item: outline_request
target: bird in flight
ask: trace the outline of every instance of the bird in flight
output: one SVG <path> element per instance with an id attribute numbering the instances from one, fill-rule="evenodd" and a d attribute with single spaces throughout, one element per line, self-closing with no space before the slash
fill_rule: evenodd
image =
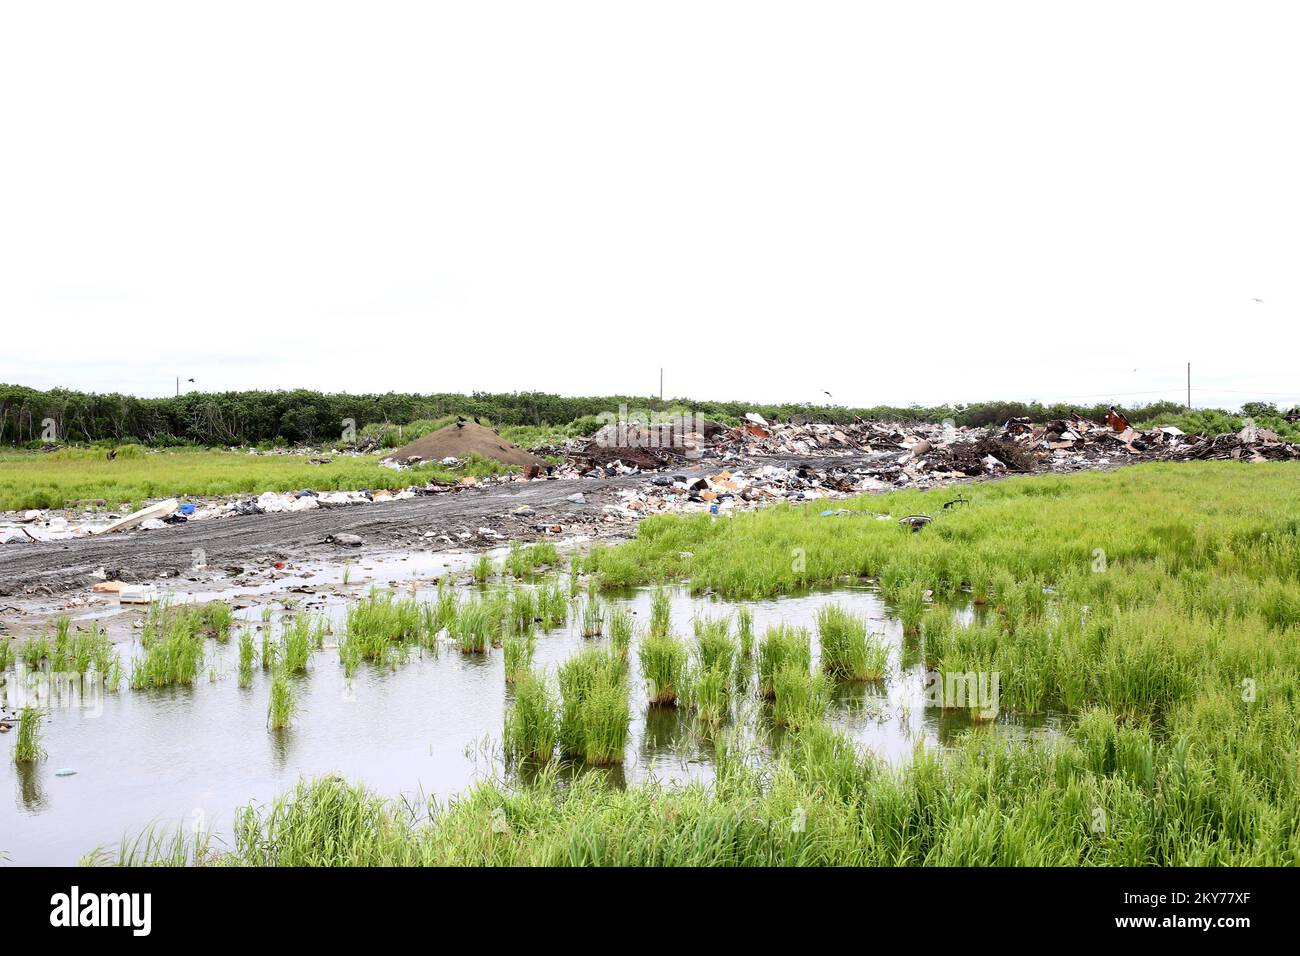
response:
<path id="1" fill-rule="evenodd" d="M 833 397 L 829 391 L 823 390 L 823 394 L 824 394 L 829 397 Z"/>
<path id="2" fill-rule="evenodd" d="M 1260 298 L 1254 297 L 1256 298 L 1252 298 L 1252 301 L 1263 304 L 1262 303 L 1265 301 Z"/>

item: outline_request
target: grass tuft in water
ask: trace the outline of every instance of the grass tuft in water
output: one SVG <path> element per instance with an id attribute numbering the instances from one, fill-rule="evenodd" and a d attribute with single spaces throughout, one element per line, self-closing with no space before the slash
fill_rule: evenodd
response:
<path id="1" fill-rule="evenodd" d="M 775 697 L 775 677 L 780 670 L 791 665 L 807 671 L 811 665 L 811 638 L 807 629 L 783 624 L 767 630 L 760 643 L 758 657 L 759 696 L 769 699 Z"/>
<path id="2" fill-rule="evenodd" d="M 267 723 L 270 730 L 277 731 L 288 729 L 299 712 L 299 707 L 296 697 L 295 690 L 289 677 L 283 669 L 277 669 L 271 681 Z"/>
<path id="3" fill-rule="evenodd" d="M 688 651 L 684 643 L 673 635 L 651 633 L 640 642 L 638 651 L 641 670 L 646 683 L 647 693 L 652 704 L 669 706 L 676 705 L 683 691 L 688 665 Z"/>
<path id="4" fill-rule="evenodd" d="M 858 615 L 853 615 L 840 605 L 829 605 L 819 609 L 816 616 L 822 667 L 828 675 L 838 680 L 873 681 L 883 678 L 888 659 L 887 649 L 879 639 L 869 633 L 866 620 Z"/>
<path id="5" fill-rule="evenodd" d="M 542 764 L 551 761 L 559 738 L 559 710 L 554 692 L 543 676 L 527 670 L 517 676 L 514 689 L 514 702 L 505 723 L 504 750 L 511 760 L 530 760 Z"/>
<path id="6" fill-rule="evenodd" d="M 13 760 L 18 763 L 33 763 L 46 757 L 46 752 L 40 741 L 40 722 L 45 716 L 39 709 L 29 706 L 24 706 L 19 713 L 19 722 Z"/>

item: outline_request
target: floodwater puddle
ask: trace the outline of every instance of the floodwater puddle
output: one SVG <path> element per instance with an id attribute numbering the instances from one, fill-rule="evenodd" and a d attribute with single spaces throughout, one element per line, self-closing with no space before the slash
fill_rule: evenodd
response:
<path id="1" fill-rule="evenodd" d="M 53 689 L 41 731 L 47 758 L 34 764 L 16 764 L 7 745 L 0 775 L 0 858 L 16 864 L 72 864 L 98 846 L 109 848 L 153 825 L 209 831 L 218 840 L 228 833 L 236 809 L 251 802 L 265 803 L 303 778 L 336 773 L 385 794 L 449 798 L 487 776 L 509 777 L 499 745 L 511 698 L 500 650 L 465 656 L 454 647 L 412 648 L 408 659 L 389 668 L 363 663 L 347 678 L 337 652 L 348 604 L 371 585 L 393 587 L 427 601 L 436 596 L 433 580 L 449 573 L 463 578 L 473 555 L 441 553 L 396 566 L 375 560 L 358 562 L 345 588 L 339 566 L 307 574 L 298 582 L 319 588 L 308 597 L 277 586 L 259 595 L 242 592 L 235 609 L 236 627 L 271 628 L 276 635 L 285 597 L 304 600 L 299 609 L 330 618 L 333 629 L 324 649 L 312 652 L 307 674 L 292 678 L 301 711 L 287 731 L 267 730 L 271 674 L 257 668 L 249 687 L 237 685 L 238 640 L 206 641 L 203 665 L 193 686 L 131 691 L 126 678 L 116 693 Z M 915 748 L 947 746 L 973 724 L 966 712 L 927 706 L 927 676 L 915 653 L 905 654 L 904 630 L 872 587 L 853 586 L 750 602 L 755 636 L 782 622 L 814 629 L 817 609 L 834 602 L 865 618 L 890 647 L 889 675 L 880 683 L 837 684 L 826 719 L 862 747 L 897 765 L 909 760 Z M 601 770 L 613 783 L 710 781 L 714 746 L 687 715 L 675 709 L 649 706 L 633 643 L 631 672 L 631 724 L 623 765 Z M 769 757 L 780 741 L 753 695 L 739 695 L 731 723 L 758 759 Z M 588 646 L 574 614 L 568 624 L 538 635 L 534 667 L 553 675 L 559 664 Z M 741 604 L 673 591 L 673 631 L 689 640 L 694 617 L 731 615 Z M 1000 714 L 993 725 L 1011 741 L 1054 735 L 1060 727 L 1059 716 L 1029 721 Z M 625 606 L 635 617 L 638 638 L 649 620 L 652 591 L 641 589 L 601 598 L 607 606 Z M 0 706 L 13 713 L 23 675 L 11 669 L 0 687 Z M 175 594 L 177 600 L 230 599 L 230 592 L 202 590 Z M 137 636 L 120 645 L 127 675 L 140 646 Z"/>

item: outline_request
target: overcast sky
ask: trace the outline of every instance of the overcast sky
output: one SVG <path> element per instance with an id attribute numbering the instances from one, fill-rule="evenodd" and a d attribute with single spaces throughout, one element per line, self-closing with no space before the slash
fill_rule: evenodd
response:
<path id="1" fill-rule="evenodd" d="M 546 390 L 570 394 L 655 393 L 662 365 L 669 397 L 838 402 L 857 405 L 994 399 L 1180 400 L 1191 360 L 1195 404 L 1300 400 L 1296 362 L 1300 236 L 1300 6 L 1285 3 L 707 2 L 348 3 L 5 3 L 0 18 L 0 382 L 170 395 L 177 374 L 204 390 L 305 387 L 344 391 Z"/>

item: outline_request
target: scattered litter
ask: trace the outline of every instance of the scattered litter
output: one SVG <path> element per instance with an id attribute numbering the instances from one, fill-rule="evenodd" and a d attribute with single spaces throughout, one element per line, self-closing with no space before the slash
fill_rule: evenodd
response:
<path id="1" fill-rule="evenodd" d="M 147 604 L 154 603 L 158 598 L 158 588 L 151 584 L 135 584 L 133 585 L 123 585 L 118 591 L 120 604 Z"/>

